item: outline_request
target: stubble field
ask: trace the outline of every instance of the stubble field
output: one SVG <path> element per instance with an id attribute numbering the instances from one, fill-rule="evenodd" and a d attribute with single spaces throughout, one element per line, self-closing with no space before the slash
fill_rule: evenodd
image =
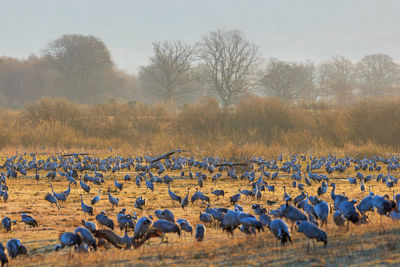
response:
<path id="1" fill-rule="evenodd" d="M 130 215 L 136 210 L 138 217 L 154 215 L 154 210 L 168 208 L 174 213 L 176 219 L 181 218 L 187 219 L 194 227 L 201 222 L 198 215 L 205 210 L 207 204 L 199 202 L 194 204 L 190 203 L 186 211 L 170 199 L 167 184 L 155 184 L 155 191 L 146 190 L 144 180 L 140 187 L 135 186 L 136 171 L 121 170 L 113 174 L 109 172 L 104 174 L 105 182 L 99 187 L 89 182 L 91 189 L 90 194 L 84 194 L 84 200 L 87 205 L 98 192 L 98 188 L 102 189 L 101 200 L 94 207 L 94 216 L 87 216 L 81 211 L 80 194 L 84 192 L 79 185 L 71 187 L 71 193 L 66 202 L 61 204 L 60 210 L 54 205 L 44 200 L 46 193 L 51 193 L 50 184 L 52 184 L 55 192 L 60 193 L 68 188 L 68 182 L 65 177 L 57 176 L 53 181 L 45 178 L 47 172 L 43 171 L 39 172 L 41 179 L 37 182 L 34 178 L 35 173 L 31 171 L 26 175 L 7 179 L 9 195 L 8 201 L 0 205 L 1 217 L 7 216 L 18 222 L 10 233 L 1 232 L 3 245 L 11 238 L 19 238 L 28 250 L 28 255 L 9 260 L 11 266 L 54 266 L 101 265 L 105 266 L 122 265 L 141 265 L 145 266 L 174 265 L 193 265 L 197 266 L 220 265 L 230 266 L 235 265 L 305 265 L 391 265 L 400 263 L 400 227 L 398 222 L 383 216 L 384 230 L 380 227 L 379 215 L 369 213 L 369 223 L 357 225 L 350 224 L 350 229 L 336 227 L 330 215 L 326 229 L 328 236 L 328 244 L 326 248 L 321 243 L 311 242 L 293 228 L 292 235 L 293 243 L 282 247 L 267 227 L 255 236 L 247 236 L 238 230 L 231 236 L 223 232 L 219 226 L 206 224 L 207 230 L 203 242 L 197 242 L 192 234 L 182 232 L 181 236 L 174 234 L 167 234 L 169 243 L 161 243 L 160 239 L 152 239 L 138 249 L 126 250 L 100 248 L 97 252 L 79 253 L 67 248 L 58 252 L 53 251 L 61 232 L 72 231 L 81 224 L 82 218 L 95 222 L 95 216 L 103 211 L 116 222 L 116 215 L 124 207 Z M 239 189 L 251 189 L 248 180 L 232 180 L 222 171 L 222 177 L 215 182 L 211 182 L 211 175 L 204 171 L 208 176 L 201 191 L 210 198 L 212 207 L 220 207 L 233 208 L 229 201 L 229 197 L 237 193 Z M 293 188 L 291 176 L 281 172 L 276 180 L 264 179 L 270 185 L 275 185 L 275 193 L 264 191 L 261 200 L 243 195 L 238 203 L 245 211 L 254 214 L 250 206 L 254 203 L 258 203 L 268 209 L 278 209 L 283 203 L 283 186 L 286 185 L 287 191 L 293 198 L 301 193 L 297 188 Z M 355 177 L 354 167 L 344 172 L 327 175 L 337 186 L 337 193 L 345 192 L 346 196 L 360 200 L 368 195 L 368 185 L 375 194 L 388 194 L 392 199 L 392 190 L 383 183 L 374 181 L 378 172 L 365 172 L 372 175 L 373 179 L 367 185 L 366 192 L 361 192 L 359 185 L 350 185 L 346 176 Z M 189 199 L 198 188 L 197 179 L 189 179 L 187 166 L 184 177 L 180 177 L 180 171 L 166 171 L 173 179 L 171 190 L 183 197 L 190 186 Z M 31 214 L 38 222 L 40 226 L 35 228 L 26 227 L 21 221 L 21 213 Z M 111 187 L 111 194 L 120 200 L 119 207 L 115 208 L 108 202 L 107 189 Z M 143 211 L 134 208 L 135 199 L 140 196 L 147 199 Z M 305 187 L 305 192 L 315 196 L 320 182 Z M 225 190 L 225 197 L 218 198 L 211 194 L 211 188 Z M 333 207 L 329 187 L 328 192 L 320 197 Z M 125 185 L 121 193 L 114 186 L 114 177 Z M 123 179 L 126 174 L 130 174 L 133 180 L 128 182 Z M 267 200 L 277 201 L 275 205 L 267 205 Z M 116 228 L 115 232 L 121 236 L 125 233 Z M 1 165 L 6 160 L 3 155 Z M 193 173 L 198 170 L 192 168 Z"/>

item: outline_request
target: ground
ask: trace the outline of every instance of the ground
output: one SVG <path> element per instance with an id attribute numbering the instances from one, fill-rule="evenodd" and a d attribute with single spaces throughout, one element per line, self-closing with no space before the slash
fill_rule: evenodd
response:
<path id="1" fill-rule="evenodd" d="M 209 265 L 331 265 L 391 265 L 400 263 L 400 224 L 387 217 L 383 217 L 384 229 L 380 226 L 379 215 L 369 214 L 369 224 L 351 225 L 349 230 L 337 227 L 330 216 L 328 226 L 324 228 L 328 234 L 328 244 L 325 249 L 322 243 L 311 242 L 294 229 L 292 233 L 293 243 L 283 247 L 274 237 L 267 228 L 255 236 L 248 237 L 237 229 L 233 236 L 227 235 L 218 226 L 206 225 L 207 231 L 203 242 L 197 242 L 192 235 L 184 232 L 180 238 L 175 234 L 168 234 L 168 243 L 160 243 L 160 239 L 153 239 L 137 250 L 101 249 L 90 254 L 73 252 L 67 248 L 59 252 L 54 251 L 60 233 L 73 230 L 80 225 L 83 218 L 95 222 L 95 215 L 103 211 L 116 222 L 116 215 L 124 206 L 131 215 L 135 209 L 139 216 L 154 215 L 154 210 L 168 208 L 175 213 L 175 218 L 184 218 L 190 221 L 194 228 L 199 222 L 199 212 L 204 211 L 206 205 L 201 203 L 189 204 L 188 209 L 184 210 L 169 198 L 167 184 L 155 184 L 155 192 L 147 191 L 144 183 L 138 188 L 133 180 L 124 182 L 123 177 L 129 172 L 133 179 L 137 173 L 124 170 L 115 174 L 118 181 L 124 183 L 124 189 L 120 192 L 116 190 L 111 172 L 105 174 L 105 184 L 101 186 L 102 190 L 101 201 L 94 206 L 94 216 L 87 216 L 81 211 L 80 194 L 83 192 L 79 185 L 73 187 L 66 203 L 62 203 L 60 211 L 54 205 L 44 200 L 46 193 L 51 193 L 50 184 L 54 186 L 55 192 L 59 193 L 67 189 L 68 183 L 65 178 L 59 176 L 50 182 L 45 176 L 47 172 L 40 172 L 41 178 L 38 183 L 34 179 L 34 171 L 29 171 L 27 177 L 19 175 L 17 179 L 8 178 L 9 201 L 0 205 L 0 213 L 2 217 L 7 216 L 18 221 L 11 233 L 0 232 L 3 245 L 11 238 L 19 238 L 28 250 L 28 256 L 22 256 L 10 261 L 12 266 L 23 266 L 52 265 L 63 266 L 86 265 L 157 265 L 169 264 L 202 266 Z M 229 197 L 237 193 L 239 189 L 250 189 L 249 182 L 240 180 L 232 180 L 224 174 L 216 183 L 211 181 L 211 175 L 206 181 L 204 187 L 198 189 L 211 198 L 211 205 L 230 208 Z M 278 208 L 283 202 L 283 185 L 287 186 L 287 191 L 293 198 L 301 192 L 294 188 L 289 174 L 280 174 L 278 179 L 271 181 L 267 179 L 268 184 L 276 184 L 276 193 L 264 192 L 261 200 L 243 196 L 239 203 L 248 212 L 252 212 L 250 207 L 252 203 L 259 203 L 268 209 Z M 337 193 L 346 192 L 346 196 L 359 200 L 368 195 L 368 184 L 375 194 L 389 194 L 392 198 L 392 190 L 383 183 L 377 183 L 374 178 L 368 183 L 366 192 L 361 192 L 359 185 L 350 185 L 346 175 L 355 176 L 353 169 L 341 174 L 337 173 L 328 176 L 337 186 Z M 186 195 L 187 187 L 191 187 L 190 196 L 196 191 L 197 179 L 192 180 L 186 176 L 180 178 L 179 172 L 168 172 L 174 179 L 170 189 L 182 197 Z M 21 213 L 27 213 L 35 217 L 40 225 L 36 228 L 26 227 L 21 221 Z M 109 202 L 106 192 L 110 186 L 112 195 L 120 199 L 120 206 L 114 209 Z M 147 201 L 143 211 L 133 208 L 135 197 L 143 196 Z M 84 203 L 89 204 L 92 197 L 98 194 L 98 187 L 90 183 L 91 189 L 90 194 L 84 194 Z M 211 189 L 225 189 L 225 197 L 219 199 L 210 193 Z M 305 189 L 311 195 L 315 195 L 319 184 L 316 183 Z M 330 189 L 321 199 L 331 202 Z M 276 205 L 268 206 L 266 200 L 278 201 Z M 124 235 L 117 228 L 117 234 Z M 377 173 L 370 173 L 375 177 Z"/>

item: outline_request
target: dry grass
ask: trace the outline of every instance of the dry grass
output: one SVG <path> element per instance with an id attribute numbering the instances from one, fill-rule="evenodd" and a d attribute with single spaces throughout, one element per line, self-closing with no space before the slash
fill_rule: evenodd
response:
<path id="1" fill-rule="evenodd" d="M 199 155 L 223 154 L 228 157 L 231 152 L 233 157 L 255 155 L 268 157 L 276 151 L 298 153 L 310 151 L 327 153 L 338 150 L 356 154 L 371 154 L 383 151 L 390 153 L 398 150 L 400 142 L 400 118 L 398 109 L 400 98 L 373 100 L 367 103 L 358 102 L 348 106 L 338 106 L 316 103 L 308 105 L 284 102 L 275 98 L 248 96 L 231 108 L 221 108 L 214 98 L 206 98 L 194 104 L 186 105 L 176 111 L 167 104 L 148 105 L 113 101 L 92 106 L 79 105 L 63 99 L 45 98 L 26 105 L 23 109 L 18 110 L 0 109 L 0 149 L 8 146 L 19 147 L 33 151 L 42 151 L 42 145 L 54 150 L 69 150 L 73 149 L 92 150 L 100 150 L 111 147 L 119 151 L 139 152 L 143 153 L 163 151 L 179 147 L 189 149 Z"/>
<path id="2" fill-rule="evenodd" d="M 39 221 L 39 227 L 24 230 L 24 225 L 19 221 L 11 233 L 1 233 L 3 243 L 12 238 L 18 238 L 28 247 L 29 257 L 20 257 L 10 262 L 15 266 L 35 266 L 39 265 L 62 266 L 101 265 L 105 266 L 124 265 L 152 265 L 159 266 L 167 264 L 204 266 L 215 265 L 331 265 L 360 265 L 366 263 L 372 265 L 397 264 L 400 260 L 400 225 L 384 217 L 386 232 L 381 232 L 378 215 L 371 215 L 369 224 L 356 226 L 352 225 L 349 232 L 335 226 L 331 218 L 327 229 L 329 242 L 326 249 L 320 244 L 307 248 L 308 241 L 300 233 L 293 233 L 293 245 L 282 248 L 267 229 L 254 237 L 247 237 L 238 231 L 231 237 L 223 233 L 218 227 L 208 226 L 205 240 L 199 243 L 189 234 L 185 234 L 181 237 L 169 235 L 169 243 L 160 244 L 156 239 L 136 250 L 101 249 L 97 252 L 89 254 L 72 253 L 67 249 L 57 253 L 53 251 L 60 233 L 74 230 L 85 216 L 81 210 L 79 194 L 83 191 L 78 187 L 73 187 L 70 196 L 60 211 L 44 199 L 45 194 L 51 192 L 48 180 L 44 177 L 37 183 L 33 179 L 33 172 L 27 176 L 8 180 L 10 197 L 8 202 L 0 206 L 1 214 L 20 221 L 20 214 L 24 212 L 32 215 Z M 169 208 L 174 212 L 176 218 L 187 218 L 194 226 L 199 223 L 199 212 L 204 210 L 205 204 L 190 204 L 186 211 L 171 202 L 166 184 L 156 184 L 154 192 L 146 192 L 145 185 L 137 188 L 134 181 L 124 182 L 125 189 L 120 193 L 114 191 L 113 195 L 120 198 L 121 208 L 125 207 L 130 214 L 134 211 L 133 205 L 136 197 L 143 195 L 146 200 L 144 212 L 137 211 L 139 216 L 154 214 L 154 209 Z M 211 198 L 212 206 L 230 207 L 229 196 L 237 193 L 239 188 L 249 188 L 248 183 L 244 181 L 233 181 L 224 175 L 216 184 L 209 178 L 201 190 Z M 266 200 L 274 200 L 280 203 L 267 208 L 277 208 L 282 202 L 283 191 L 282 186 L 286 185 L 291 195 L 296 196 L 299 192 L 291 187 L 291 180 L 288 175 L 280 175 L 279 180 L 267 182 L 277 186 L 277 190 L 274 194 L 266 192 L 260 202 L 250 198 L 242 198 L 239 203 L 246 211 L 251 212 L 251 204 L 257 202 L 267 207 Z M 330 177 L 337 185 L 338 192 L 344 191 L 349 198 L 361 199 L 368 194 L 361 192 L 359 186 L 350 186 L 345 178 L 347 174 L 354 175 L 352 170 L 340 175 L 336 174 Z M 170 175 L 176 178 L 171 186 L 172 190 L 182 196 L 186 194 L 186 188 L 190 185 L 192 196 L 198 181 L 186 178 L 180 180 L 178 172 L 171 172 Z M 112 209 L 106 194 L 102 192 L 102 199 L 95 207 L 95 215 L 103 210 L 116 222 L 116 215 L 120 208 Z M 392 194 L 386 185 L 372 180 L 370 184 L 375 194 Z M 58 177 L 52 183 L 56 192 L 64 191 L 68 186 L 64 178 Z M 226 197 L 218 199 L 209 193 L 212 187 L 226 190 Z M 102 187 L 104 192 L 109 187 L 114 189 L 113 176 L 107 174 L 105 183 Z M 83 196 L 87 204 L 97 192 L 97 188 L 92 184 L 91 194 Z M 307 192 L 314 195 L 318 185 L 307 187 Z M 126 172 L 117 172 L 117 180 L 121 182 Z M 331 202 L 329 193 L 321 198 Z M 87 219 L 95 221 L 94 216 Z M 131 171 L 132 177 L 136 173 Z M 46 174 L 41 172 L 42 178 Z"/>

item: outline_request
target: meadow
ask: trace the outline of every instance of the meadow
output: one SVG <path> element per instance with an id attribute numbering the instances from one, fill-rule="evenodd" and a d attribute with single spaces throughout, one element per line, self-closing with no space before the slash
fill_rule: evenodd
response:
<path id="1" fill-rule="evenodd" d="M 34 179 L 35 171 L 28 171 L 27 176 L 18 175 L 18 178 L 8 178 L 9 200 L 1 205 L 1 217 L 7 216 L 18 222 L 10 233 L 1 232 L 3 245 L 11 238 L 18 238 L 28 248 L 28 255 L 9 260 L 12 266 L 90 266 L 94 265 L 107 266 L 125 266 L 136 265 L 140 266 L 183 265 L 207 266 L 212 265 L 256 265 L 327 265 L 331 266 L 350 265 L 391 265 L 399 263 L 400 224 L 383 215 L 384 231 L 380 225 L 377 213 L 369 213 L 369 222 L 365 224 L 350 225 L 350 229 L 336 226 L 330 214 L 327 227 L 322 228 L 328 233 L 328 244 L 326 248 L 320 243 L 310 241 L 294 228 L 292 233 L 293 243 L 283 247 L 266 226 L 264 232 L 248 236 L 236 229 L 233 236 L 224 233 L 219 226 L 206 224 L 207 230 L 203 241 L 199 242 L 189 233 L 184 233 L 179 237 L 175 234 L 168 234 L 168 243 L 163 243 L 157 238 L 151 240 L 138 249 L 120 250 L 113 247 L 107 248 L 99 248 L 97 252 L 79 253 L 68 247 L 58 253 L 54 251 L 59 235 L 66 231 L 72 231 L 81 224 L 82 218 L 95 222 L 95 215 L 103 211 L 116 222 L 116 214 L 124 207 L 130 215 L 136 210 L 138 217 L 154 215 L 154 210 L 168 208 L 175 214 L 175 218 L 186 218 L 194 227 L 200 223 L 199 212 L 204 212 L 207 203 L 190 203 L 186 211 L 169 198 L 167 184 L 155 184 L 154 192 L 147 190 L 144 181 L 139 188 L 135 183 L 134 178 L 138 172 L 125 170 L 117 171 L 114 175 L 110 172 L 104 173 L 105 182 L 101 186 L 101 201 L 94 206 L 94 216 L 87 216 L 81 210 L 80 195 L 83 191 L 79 185 L 71 187 L 71 193 L 66 202 L 61 204 L 60 211 L 55 205 L 43 200 L 46 194 L 51 193 L 50 184 L 52 184 L 55 192 L 62 192 L 68 188 L 68 183 L 65 177 L 58 176 L 53 180 L 46 179 L 46 171 L 39 171 L 41 177 L 38 182 Z M 211 199 L 211 207 L 220 207 L 233 208 L 229 201 L 229 197 L 237 193 L 239 189 L 251 189 L 249 180 L 232 180 L 222 171 L 222 177 L 212 183 L 210 174 L 200 190 Z M 238 204 L 242 206 L 245 212 L 252 213 L 251 205 L 257 202 L 269 210 L 279 208 L 283 203 L 283 186 L 286 185 L 287 191 L 293 198 L 301 192 L 297 188 L 293 188 L 290 174 L 281 172 L 276 180 L 264 179 L 270 185 L 275 185 L 275 192 L 264 191 L 261 200 L 243 195 Z M 343 173 L 335 172 L 327 177 L 337 185 L 337 193 L 344 192 L 349 199 L 355 198 L 359 201 L 368 195 L 368 185 L 375 194 L 383 195 L 388 194 L 392 199 L 392 189 L 388 188 L 385 183 L 374 181 L 379 172 L 363 172 L 374 177 L 367 185 L 366 191 L 362 192 L 359 185 L 350 185 L 346 177 L 355 177 L 354 165 Z M 190 198 L 198 186 L 196 178 L 192 180 L 188 176 L 187 165 L 184 169 L 185 174 L 182 178 L 179 171 L 169 171 L 165 172 L 174 179 L 170 189 L 184 198 L 190 186 Z M 38 222 L 40 226 L 35 228 L 26 227 L 21 221 L 21 213 L 31 214 Z M 120 199 L 119 207 L 112 208 L 106 193 L 110 187 L 112 195 Z M 92 197 L 98 194 L 97 186 L 90 184 L 91 188 L 90 194 L 84 194 L 84 203 L 89 204 Z M 135 199 L 140 196 L 146 199 L 146 204 L 142 211 L 134 207 Z M 306 186 L 305 191 L 314 196 L 320 183 L 313 182 L 311 186 Z M 211 194 L 211 188 L 225 190 L 225 196 L 218 198 Z M 114 177 L 125 185 L 121 192 L 114 187 Z M 333 206 L 329 191 L 320 197 Z M 124 181 L 125 174 L 130 174 L 133 181 Z M 42 154 L 37 156 L 44 159 L 51 155 Z M 116 233 L 122 236 L 124 232 L 117 229 Z M 116 155 L 109 152 L 101 157 Z M 277 202 L 268 206 L 267 200 Z M 314 172 L 327 174 L 323 169 Z M 284 155 L 283 162 L 288 159 L 290 155 Z M 5 154 L 0 163 L 5 164 Z M 397 171 L 390 174 L 397 178 Z M 281 167 L 283 163 L 278 161 L 277 165 Z M 306 162 L 300 162 L 304 169 Z M 387 172 L 384 167 L 382 173 Z"/>

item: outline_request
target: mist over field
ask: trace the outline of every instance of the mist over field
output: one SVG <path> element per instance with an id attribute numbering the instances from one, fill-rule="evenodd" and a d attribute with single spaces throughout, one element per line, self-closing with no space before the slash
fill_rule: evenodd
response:
<path id="1" fill-rule="evenodd" d="M 342 105 L 362 99 L 374 99 L 384 96 L 397 96 L 399 89 L 399 69 L 400 53 L 397 47 L 400 40 L 400 30 L 394 14 L 400 4 L 395 1 L 293 1 L 254 1 L 250 4 L 245 1 L 204 1 L 200 3 L 184 1 L 151 1 L 145 4 L 138 1 L 121 1 L 111 4 L 106 1 L 72 1 L 62 4 L 51 1 L 4 1 L 0 2 L 0 31 L 2 38 L 0 45 L 0 103 L 5 107 L 19 108 L 42 97 L 61 97 L 80 104 L 96 104 L 111 100 L 135 101 L 151 104 L 159 102 L 172 102 L 174 107 L 196 102 L 206 96 L 212 96 L 225 106 L 233 105 L 245 95 L 276 96 L 288 102 L 304 102 L 322 101 Z"/>
<path id="2" fill-rule="evenodd" d="M 169 149 L 176 145 L 203 148 L 208 150 L 232 144 L 268 147 L 279 146 L 295 151 L 325 147 L 342 149 L 351 145 L 372 147 L 379 146 L 396 148 L 399 144 L 396 132 L 399 124 L 396 108 L 400 91 L 400 56 L 397 47 L 400 29 L 393 14 L 397 1 L 387 1 L 383 4 L 373 1 L 312 1 L 296 2 L 254 1 L 250 4 L 244 1 L 219 1 L 214 5 L 210 2 L 199 3 L 183 1 L 153 2 L 160 8 L 171 12 L 162 12 L 150 5 L 138 2 L 118 2 L 112 5 L 101 1 L 70 2 L 59 5 L 49 1 L 0 1 L 1 32 L 4 38 L 0 44 L 0 85 L 1 123 L 6 130 L 2 132 L 1 145 L 39 146 L 46 144 L 55 148 L 86 147 L 99 148 L 108 146 L 150 148 L 162 145 Z M 383 121 L 391 121 L 389 130 Z M 80 123 L 82 116 L 87 119 L 84 124 Z M 27 7 L 20 11 L 19 6 Z"/>
<path id="3" fill-rule="evenodd" d="M 128 1 L 84 0 L 59 1 L 49 0 L 0 0 L 0 263 L 15 266 L 294 266 L 400 265 L 400 198 L 398 183 L 400 175 L 400 27 L 399 18 L 400 2 L 396 0 L 281 0 Z"/>

